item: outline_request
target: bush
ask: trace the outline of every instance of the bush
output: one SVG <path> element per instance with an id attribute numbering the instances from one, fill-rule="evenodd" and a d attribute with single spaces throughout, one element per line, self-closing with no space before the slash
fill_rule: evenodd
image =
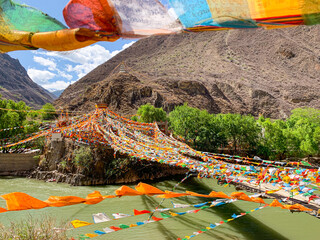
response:
<path id="1" fill-rule="evenodd" d="M 90 163 L 92 162 L 93 158 L 91 150 L 89 147 L 80 147 L 79 149 L 75 150 L 75 156 L 73 160 L 74 165 L 79 168 L 83 170 L 87 169 L 88 171 L 90 167 Z"/>
<path id="2" fill-rule="evenodd" d="M 18 222 L 12 222 L 10 226 L 7 227 L 0 225 L 0 239 L 13 240 L 66 240 L 71 239 L 67 237 L 65 229 L 67 228 L 66 224 L 60 224 L 54 219 L 50 217 L 42 217 L 42 219 L 35 219 L 29 215 L 28 219 Z"/>

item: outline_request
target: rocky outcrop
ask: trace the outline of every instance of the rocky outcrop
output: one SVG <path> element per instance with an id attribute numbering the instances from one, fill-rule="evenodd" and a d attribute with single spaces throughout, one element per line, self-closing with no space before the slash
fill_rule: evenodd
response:
<path id="1" fill-rule="evenodd" d="M 56 97 L 40 86 L 31 80 L 26 71 L 22 66 L 18 60 L 12 58 L 6 54 L 0 54 L 0 94 L 5 98 L 10 99 L 16 101 L 24 101 L 29 106 L 37 108 L 41 108 L 42 105 L 53 102 Z"/>
<path id="2" fill-rule="evenodd" d="M 45 148 L 44 153 L 41 157 L 39 167 L 29 175 L 29 177 L 47 181 L 62 182 L 77 186 L 101 185 L 110 184 L 119 184 L 132 183 L 140 181 L 151 180 L 166 178 L 178 175 L 185 174 L 188 170 L 159 163 L 151 163 L 144 160 L 140 160 L 116 153 L 111 149 L 105 146 L 92 147 L 86 146 L 81 146 L 68 139 L 60 139 L 62 140 L 48 141 Z M 78 148 L 86 148 L 91 150 L 85 162 L 76 162 L 77 152 Z"/>
<path id="3" fill-rule="evenodd" d="M 150 103 L 157 107 L 161 107 L 166 111 L 172 111 L 175 106 L 181 105 L 185 102 L 187 102 L 194 106 L 201 108 L 204 104 L 211 113 L 217 113 L 220 111 L 219 107 L 211 96 L 208 89 L 201 83 L 194 81 L 182 81 L 176 82 L 176 85 L 172 86 L 172 90 L 168 91 L 167 86 L 157 83 L 149 84 L 139 79 L 135 76 L 127 73 L 119 73 L 99 83 L 87 88 L 81 97 L 83 99 L 78 102 L 78 98 L 72 99 L 70 102 L 69 108 L 71 111 L 76 110 L 93 110 L 96 102 L 102 102 L 107 104 L 109 108 L 128 117 L 135 114 L 137 109 L 143 104 Z"/>

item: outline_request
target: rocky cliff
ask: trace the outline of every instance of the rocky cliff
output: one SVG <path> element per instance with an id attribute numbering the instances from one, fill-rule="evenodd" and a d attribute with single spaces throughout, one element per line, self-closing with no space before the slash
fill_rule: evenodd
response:
<path id="1" fill-rule="evenodd" d="M 78 144 L 68 139 L 59 139 L 61 140 L 48 141 L 40 158 L 40 163 L 38 168 L 29 175 L 29 177 L 41 180 L 46 180 L 60 182 L 64 182 L 75 186 L 84 185 L 88 186 L 93 185 L 118 184 L 131 183 L 148 180 L 149 181 L 176 176 L 180 176 L 186 174 L 189 170 L 182 168 L 168 165 L 155 162 L 151 163 L 145 160 L 141 160 L 121 154 L 106 146 L 97 146 L 91 147 Z M 91 153 L 84 158 L 82 157 L 81 163 L 76 160 L 78 155 L 77 150 L 80 148 L 85 148 Z"/>
<path id="2" fill-rule="evenodd" d="M 32 81 L 28 75 L 26 71 L 22 66 L 18 60 L 12 58 L 6 54 L 0 54 L 0 93 L 4 98 L 11 99 L 15 101 L 24 101 L 27 105 L 35 108 L 39 108 L 46 103 L 53 102 L 54 98 L 52 94 L 51 94 L 46 90 Z"/>
<path id="3" fill-rule="evenodd" d="M 319 92 L 320 50 L 318 43 L 320 39 L 320 27 L 298 27 L 289 29 L 266 30 L 261 29 L 195 33 L 187 33 L 164 36 L 156 36 L 141 40 L 97 68 L 74 84 L 68 87 L 54 104 L 74 110 L 91 110 L 94 102 L 102 101 L 108 103 L 113 110 L 125 115 L 133 114 L 140 104 L 149 102 L 168 111 L 172 110 L 175 106 L 188 102 L 190 106 L 199 107 L 207 110 L 212 113 L 235 113 L 250 114 L 257 116 L 261 114 L 273 118 L 283 118 L 289 115 L 291 109 L 304 106 L 320 108 Z M 125 62 L 128 73 L 115 74 L 114 70 L 121 62 Z"/>

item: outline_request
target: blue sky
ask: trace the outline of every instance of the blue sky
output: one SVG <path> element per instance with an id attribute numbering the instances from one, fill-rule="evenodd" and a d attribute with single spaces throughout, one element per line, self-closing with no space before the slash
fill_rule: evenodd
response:
<path id="1" fill-rule="evenodd" d="M 134 40 L 123 40 L 121 39 L 113 43 L 105 42 L 98 43 L 85 48 L 67 53 L 50 52 L 41 50 L 33 51 L 17 51 L 9 53 L 11 57 L 18 59 L 27 71 L 32 80 L 50 91 L 65 89 L 68 85 L 73 83 L 85 75 L 99 65 L 103 63 L 125 48 L 134 43 Z M 57 19 L 61 22 L 65 24 L 62 13 L 63 9 L 70 0 L 14 0 L 17 2 L 25 4 L 36 8 L 44 12 Z"/>

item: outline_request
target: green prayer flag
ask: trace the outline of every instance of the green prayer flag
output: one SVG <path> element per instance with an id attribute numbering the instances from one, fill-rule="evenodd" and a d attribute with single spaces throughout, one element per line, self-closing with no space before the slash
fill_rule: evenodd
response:
<path id="1" fill-rule="evenodd" d="M 91 239 L 90 238 L 90 237 L 84 235 L 80 235 L 79 238 L 79 240 Z"/>
<path id="2" fill-rule="evenodd" d="M 305 166 L 311 166 L 311 164 L 305 161 L 301 161 L 301 163 Z"/>
<path id="3" fill-rule="evenodd" d="M 120 224 L 119 227 L 123 229 L 130 228 L 129 226 L 124 224 Z"/>
<path id="4" fill-rule="evenodd" d="M 164 213 L 161 213 L 161 216 L 164 218 L 170 218 L 172 216 Z"/>
<path id="5" fill-rule="evenodd" d="M 204 206 L 199 209 L 205 209 L 211 207 L 209 206 Z"/>
<path id="6" fill-rule="evenodd" d="M 42 32 L 55 31 L 68 28 L 57 20 L 42 12 L 34 8 L 29 6 L 16 3 L 11 0 L 0 0 L 0 14 L 6 22 L 0 24 L 6 24 L 12 30 L 16 30 L 30 32 Z"/>

